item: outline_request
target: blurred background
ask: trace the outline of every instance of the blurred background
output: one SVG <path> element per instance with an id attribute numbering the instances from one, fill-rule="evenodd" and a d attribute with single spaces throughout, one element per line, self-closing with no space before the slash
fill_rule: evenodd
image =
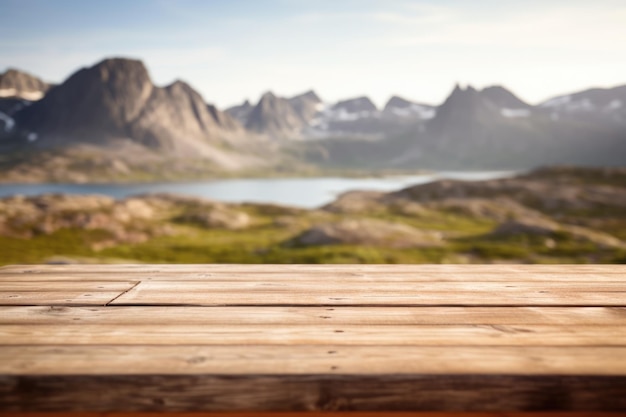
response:
<path id="1" fill-rule="evenodd" d="M 626 255 L 626 3 L 615 0 L 473 1 L 366 0 L 320 1 L 293 0 L 221 1 L 180 0 L 92 1 L 0 0 L 0 264 L 125 262 L 176 263 L 625 263 Z"/>

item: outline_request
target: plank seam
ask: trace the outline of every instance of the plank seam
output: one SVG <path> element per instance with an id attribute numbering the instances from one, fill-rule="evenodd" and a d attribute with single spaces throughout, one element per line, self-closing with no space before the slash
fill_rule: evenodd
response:
<path id="1" fill-rule="evenodd" d="M 136 281 L 135 284 L 112 299 L 105 303 L 105 306 L 108 306 L 116 300 L 130 291 L 138 286 L 142 281 Z"/>

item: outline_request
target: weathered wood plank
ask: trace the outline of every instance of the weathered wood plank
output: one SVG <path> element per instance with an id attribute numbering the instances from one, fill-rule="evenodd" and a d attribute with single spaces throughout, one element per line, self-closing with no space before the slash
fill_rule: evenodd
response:
<path id="1" fill-rule="evenodd" d="M 525 346 L 402 346 L 353 346 L 327 344 L 287 346 L 279 345 L 188 345 L 172 346 L 150 345 L 98 345 L 0 346 L 0 374 L 30 376 L 55 375 L 203 375 L 253 375 L 257 374 L 314 375 L 359 374 L 418 375 L 430 374 L 437 375 L 455 374 L 474 375 L 480 374 L 501 375 L 566 375 L 589 376 L 593 375 L 626 376 L 626 347 L 597 347 Z"/>
<path id="2" fill-rule="evenodd" d="M 588 325 L 605 326 L 626 325 L 626 308 L 622 307 L 353 307 L 255 307 L 252 312 L 250 307 L 208 307 L 148 306 L 118 307 L 114 306 L 96 307 L 0 306 L 0 324 L 38 325 L 91 324 L 125 325 L 130 324 L 153 324 L 158 316 L 159 325 L 209 325 L 216 324 L 231 325 L 250 324 L 325 325 L 332 324 L 361 325 L 449 325 L 478 324 L 520 325 L 531 324 Z"/>
<path id="3" fill-rule="evenodd" d="M 33 326 L 11 325 L 0 325 L 0 340 L 3 345 L 98 345 L 106 344 L 127 345 L 148 344 L 159 345 L 284 345 L 288 346 L 307 345 L 374 345 L 383 350 L 388 346 L 562 346 L 564 350 L 572 346 L 621 346 L 626 348 L 626 326 L 611 326 L 507 325 L 378 325 L 374 326 L 352 325 L 326 325 L 312 326 L 290 325 L 164 325 L 160 324 L 144 325 L 102 325 L 84 324 L 80 326 L 72 325 L 41 325 Z"/>
<path id="4" fill-rule="evenodd" d="M 70 264 L 66 265 L 12 265 L 0 267 L 0 273 L 20 273 L 33 274 L 49 272 L 129 272 L 133 271 L 149 273 L 186 272 L 206 273 L 217 272 L 274 272 L 287 271 L 306 272 L 310 271 L 333 272 L 345 271 L 350 272 L 382 272 L 386 273 L 403 271 L 412 273 L 416 272 L 459 273 L 498 273 L 503 274 L 515 272 L 522 273 L 531 273 L 535 272 L 576 274 L 581 273 L 596 273 L 601 274 L 612 273 L 623 274 L 626 270 L 626 265 L 604 265 L 600 264 L 588 265 L 487 265 L 483 264 L 455 265 L 410 265 L 406 264 L 398 265 L 381 264 L 369 265 L 307 264 L 303 265 L 289 264 L 280 265 L 256 264 L 112 264 L 86 265 L 82 264 Z"/>
<path id="5" fill-rule="evenodd" d="M 62 291 L 56 292 L 42 291 L 15 291 L 13 292 L 0 292 L 0 305 L 41 305 L 45 306 L 56 305 L 105 305 L 123 293 L 123 291 L 101 291 L 103 292 L 91 291 L 87 292 L 83 291 Z"/>
<path id="6" fill-rule="evenodd" d="M 368 410 L 626 410 L 626 266 L 607 265 L 557 266 L 529 265 L 339 265 L 109 265 L 23 266 L 0 268 L 0 325 L 0 410 L 66 410 L 69 403 L 73 410 L 119 411 Z"/>
<path id="7" fill-rule="evenodd" d="M 108 281 L 104 280 L 94 281 L 76 281 L 56 281 L 50 282 L 22 281 L 4 282 L 0 283 L 0 292 L 27 292 L 31 291 L 40 292 L 82 292 L 106 292 L 117 291 L 122 292 L 128 290 L 138 283 L 133 281 Z"/>
<path id="8" fill-rule="evenodd" d="M 310 292 L 352 292 L 396 293 L 445 292 L 488 292 L 492 294 L 501 294 L 543 290 L 562 293 L 577 292 L 599 293 L 604 292 L 626 293 L 626 280 L 622 282 L 530 282 L 524 281 L 492 282 L 476 280 L 469 282 L 370 282 L 366 283 L 333 281 L 320 285 L 319 281 L 312 280 L 292 282 L 275 282 L 270 280 L 257 282 L 241 282 L 219 281 L 205 282 L 178 280 L 143 282 L 133 291 L 141 292 L 158 291 L 173 294 L 203 292 L 207 293 L 222 292 L 229 292 L 236 294 L 243 292 L 287 292 L 291 293 Z M 42 288 L 54 284 L 41 283 Z"/>
<path id="9" fill-rule="evenodd" d="M 106 375 L 11 377 L 0 379 L 0 407 L 5 411 L 66 411 L 69 403 L 74 411 L 205 411 L 322 411 L 385 411 L 416 411 L 429 410 L 465 411 L 536 410 L 543 411 L 568 410 L 597 412 L 605 410 L 626 412 L 626 377 L 589 377 L 547 376 L 540 378 L 530 376 L 490 375 L 429 375 L 409 376 L 385 374 L 381 375 L 344 375 L 317 377 L 302 375 L 247 375 L 243 376 L 217 375 L 135 375 L 123 378 Z M 24 395 L 26 389 L 31 393 L 42 393 L 35 396 Z M 508 413 L 499 413 L 498 417 L 508 416 Z"/>
<path id="10" fill-rule="evenodd" d="M 619 283 L 617 287 L 603 291 L 593 291 L 587 286 L 579 291 L 570 291 L 564 286 L 558 286 L 552 289 L 544 285 L 526 288 L 515 286 L 502 285 L 494 289 L 493 283 L 476 283 L 471 290 L 472 284 L 459 288 L 443 285 L 437 288 L 439 283 L 424 283 L 420 285 L 401 285 L 397 283 L 380 283 L 364 286 L 355 284 L 349 285 L 336 284 L 314 285 L 306 285 L 299 283 L 269 283 L 253 284 L 237 282 L 231 283 L 195 282 L 173 282 L 142 282 L 115 300 L 112 305 L 313 305 L 487 305 L 536 306 L 549 305 L 626 306 L 626 292 Z"/>
<path id="11" fill-rule="evenodd" d="M 104 272 L 50 272 L 34 274 L 0 273 L 0 283 L 19 282 L 77 282 L 102 281 L 104 277 L 108 281 L 178 281 L 225 282 L 334 282 L 357 283 L 395 282 L 408 283 L 435 282 L 497 282 L 504 283 L 508 282 L 567 283 L 626 283 L 626 274 L 609 273 L 603 274 L 581 273 L 576 274 L 556 273 L 462 273 L 455 274 L 451 273 L 423 272 L 419 273 L 402 271 L 386 273 L 378 272 L 357 273 L 342 271 L 329 272 L 319 271 L 296 272 L 292 271 L 262 272 L 218 272 L 204 273 L 188 272 L 148 273 L 136 272 Z"/>
<path id="12" fill-rule="evenodd" d="M 411 412 L 393 411 L 372 412 L 362 411 L 312 411 L 308 410 L 297 412 L 284 411 L 276 412 L 256 412 L 252 411 L 236 412 L 221 412 L 217 411 L 201 412 L 188 412 L 180 411 L 170 412 L 168 417 L 384 417 L 495 417 L 617 417 L 616 413 L 597 411 L 583 411 L 557 412 L 551 411 L 545 412 L 541 411 L 523 412 L 477 412 L 415 411 Z M 124 417 L 163 417 L 163 412 L 91 412 L 87 411 L 70 413 L 61 411 L 53 412 L 22 412 L 14 411 L 3 413 L 3 417 Z"/>

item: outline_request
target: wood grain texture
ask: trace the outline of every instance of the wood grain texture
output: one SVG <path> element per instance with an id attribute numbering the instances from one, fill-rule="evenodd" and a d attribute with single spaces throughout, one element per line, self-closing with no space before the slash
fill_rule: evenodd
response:
<path id="1" fill-rule="evenodd" d="M 0 292 L 27 292 L 31 291 L 36 292 L 77 292 L 81 291 L 88 292 L 122 292 L 128 290 L 139 282 L 133 281 L 82 281 L 78 280 L 68 281 L 41 282 L 35 281 L 16 281 L 10 282 L 3 282 L 0 286 Z"/>
<path id="2" fill-rule="evenodd" d="M 65 411 L 71 403 L 73 411 L 248 411 L 452 411 L 546 411 L 553 410 L 626 411 L 626 398 L 622 395 L 626 386 L 626 377 L 598 377 L 479 375 L 406 376 L 402 375 L 342 375 L 317 377 L 274 374 L 237 376 L 205 375 L 153 375 L 120 377 L 114 376 L 93 376 L 7 377 L 0 380 L 0 407 L 7 411 Z"/>
<path id="3" fill-rule="evenodd" d="M 569 289 L 567 285 L 551 283 L 531 284 L 516 282 L 509 284 L 483 282 L 447 283 L 438 282 L 413 284 L 379 282 L 366 285 L 359 283 L 288 283 L 264 282 L 260 283 L 172 281 L 156 282 L 142 282 L 115 300 L 111 305 L 324 305 L 411 305 L 420 306 L 437 305 L 482 306 L 486 305 L 545 306 L 573 305 L 582 306 L 626 306 L 626 283 L 580 284 Z"/>
<path id="4" fill-rule="evenodd" d="M 461 411 L 457 412 L 449 411 L 316 411 L 287 411 L 271 412 L 265 411 L 194 412 L 177 411 L 179 412 L 168 412 L 166 417 L 617 417 L 619 414 L 608 411 L 539 411 L 481 412 Z M 69 412 L 57 411 L 39 412 L 35 411 L 27 412 L 9 412 L 2 413 L 3 417 L 136 417 L 164 417 L 164 413 L 159 411 L 149 412 L 144 411 L 126 412 L 99 412 L 79 411 Z"/>
<path id="5" fill-rule="evenodd" d="M 68 272 L 64 273 L 54 272 L 37 273 L 32 276 L 22 273 L 0 273 L 0 282 L 20 282 L 24 280 L 31 282 L 40 282 L 69 281 L 78 282 L 101 281 L 104 273 L 108 281 L 188 281 L 211 282 L 304 282 L 342 282 L 351 283 L 396 282 L 416 283 L 429 282 L 497 282 L 504 283 L 516 281 L 527 282 L 559 282 L 563 283 L 578 282 L 588 283 L 619 282 L 624 283 L 626 279 L 623 274 L 609 273 L 605 274 L 577 273 L 545 273 L 541 272 L 531 273 L 516 272 L 505 274 L 467 272 L 458 274 L 437 272 L 415 272 L 392 269 L 386 273 L 380 272 L 360 272 L 340 271 L 330 274 L 324 271 L 279 271 L 275 273 L 267 272 L 248 272 L 237 271 L 231 272 L 221 271 L 204 272 L 180 271 L 173 270 L 149 273 L 137 271 L 119 272 L 110 273 L 106 272 Z"/>
<path id="6" fill-rule="evenodd" d="M 0 273 L 24 273 L 28 275 L 49 272 L 57 273 L 62 272 L 112 273 L 137 271 L 138 272 L 214 272 L 275 273 L 287 271 L 303 272 L 318 271 L 333 274 L 339 272 L 379 272 L 386 273 L 399 271 L 412 272 L 429 272 L 459 274 L 475 272 L 498 274 L 507 274 L 512 272 L 529 273 L 539 272 L 544 273 L 558 273 L 575 274 L 579 273 L 594 274 L 622 274 L 626 267 L 622 265 L 604 265 L 600 264 L 586 265 L 492 265 L 477 264 L 463 265 L 435 265 L 431 264 L 407 265 L 372 264 L 368 265 L 350 264 L 306 264 L 302 265 L 292 264 L 277 265 L 265 264 L 122 264 L 68 264 L 66 265 L 11 265 L 0 267 Z"/>
<path id="7" fill-rule="evenodd" d="M 237 281 L 296 281 L 312 279 L 319 281 L 368 281 L 381 282 L 404 281 L 408 282 L 465 281 L 488 281 L 503 282 L 519 280 L 526 281 L 537 281 L 594 282 L 606 280 L 626 281 L 626 266 L 620 265 L 499 265 L 495 267 L 491 265 L 53 265 L 41 266 L 8 266 L 0 268 L 0 282 L 20 280 L 25 277 L 30 280 L 97 280 L 102 278 L 102 274 L 106 274 L 107 280 L 198 280 L 202 281 L 225 280 L 230 282 Z"/>
<path id="8" fill-rule="evenodd" d="M 182 324 L 165 326 L 161 324 L 143 325 L 100 325 L 84 324 L 79 326 L 73 325 L 40 325 L 27 327 L 20 325 L 0 325 L 0 339 L 6 345 L 94 345 L 105 344 L 128 345 L 146 344 L 171 345 L 286 345 L 290 346 L 305 345 L 375 345 L 383 349 L 389 346 L 489 346 L 626 346 L 626 326 L 611 326 L 511 325 L 370 325 L 328 325 L 309 326 L 280 324 L 274 325 L 194 325 Z"/>
<path id="9" fill-rule="evenodd" d="M 626 322 L 626 307 L 385 307 L 349 307 L 344 306 L 324 307 L 255 307 L 253 311 L 248 307 L 235 307 L 167 306 L 133 306 L 131 315 L 125 306 L 89 307 L 45 306 L 0 306 L 0 324 L 35 325 L 101 324 L 112 325 L 139 325 L 154 324 L 156 316 L 160 325 L 228 325 L 273 324 L 314 326 L 319 325 L 465 325 L 525 325 L 529 324 L 573 326 L 584 325 L 607 326 L 623 326 Z"/>
<path id="10" fill-rule="evenodd" d="M 531 411 L 626 412 L 626 265 L 87 265 L 42 266 L 12 266 L 0 268 L 0 410 L 10 412 L 50 411 L 131 412 L 396 411 Z"/>
<path id="11" fill-rule="evenodd" d="M 69 306 L 76 305 L 105 305 L 121 295 L 125 291 L 29 291 L 14 291 L 6 292 L 0 291 L 0 305 L 46 305 L 44 306 L 59 305 Z"/>
<path id="12" fill-rule="evenodd" d="M 95 345 L 32 345 L 0 346 L 0 375 L 118 375 L 149 374 L 166 375 L 187 374 L 191 375 L 208 374 L 233 375 L 262 374 L 322 375 L 347 374 L 463 374 L 580 375 L 626 376 L 626 347 L 572 346 L 566 348 L 560 346 L 416 346 L 340 345 L 264 345 L 125 345 L 99 344 Z"/>

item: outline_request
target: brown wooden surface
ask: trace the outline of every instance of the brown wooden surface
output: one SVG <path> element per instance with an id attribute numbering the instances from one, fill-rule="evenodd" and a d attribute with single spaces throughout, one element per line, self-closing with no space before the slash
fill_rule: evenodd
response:
<path id="1" fill-rule="evenodd" d="M 167 413 L 159 412 L 104 412 L 100 413 L 94 412 L 14 412 L 3 413 L 3 417 L 92 417 L 379 417 L 383 416 L 396 417 L 613 417 L 622 415 L 621 413 L 603 412 L 355 412 L 309 411 L 307 412 L 171 412 Z"/>
<path id="2" fill-rule="evenodd" d="M 0 268 L 0 411 L 89 411 L 93 412 L 162 411 L 262 412 L 267 411 L 479 411 L 500 412 L 527 411 L 626 412 L 626 266 L 607 265 L 427 265 L 421 266 L 399 265 L 50 265 L 42 266 L 11 266 Z"/>

